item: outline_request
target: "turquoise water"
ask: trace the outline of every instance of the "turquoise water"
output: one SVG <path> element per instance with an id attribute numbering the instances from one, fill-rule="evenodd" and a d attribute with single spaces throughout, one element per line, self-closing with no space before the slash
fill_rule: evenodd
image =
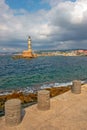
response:
<path id="1" fill-rule="evenodd" d="M 28 60 L 30 59 L 19 59 L 15 60 L 10 57 L 12 56 L 0 56 L 0 90 L 4 90 L 21 89 L 30 89 L 28 90 L 36 89 L 42 86 L 42 87 L 51 86 L 54 84 L 56 85 L 60 85 L 61 82 L 61 85 L 72 81 L 73 80 L 77 79 L 82 80 L 86 80 L 87 78 L 87 57 L 67 57 L 61 56 L 43 57 L 39 57 L 34 59 Z"/>

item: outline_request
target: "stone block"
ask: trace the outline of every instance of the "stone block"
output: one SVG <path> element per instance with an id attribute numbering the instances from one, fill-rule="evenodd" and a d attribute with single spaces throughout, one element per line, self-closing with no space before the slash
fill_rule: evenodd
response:
<path id="1" fill-rule="evenodd" d="M 12 100 L 8 100 L 5 104 L 5 121 L 6 125 L 13 126 L 18 125 L 21 121 L 21 101 L 18 99 L 10 99 Z"/>
<path id="2" fill-rule="evenodd" d="M 81 92 L 81 81 L 79 80 L 74 80 L 72 85 L 71 88 L 71 92 L 76 94 L 80 94 Z"/>
<path id="3" fill-rule="evenodd" d="M 49 110 L 50 108 L 50 92 L 47 90 L 41 90 L 39 91 L 38 92 L 38 102 L 37 106 L 39 110 Z"/>

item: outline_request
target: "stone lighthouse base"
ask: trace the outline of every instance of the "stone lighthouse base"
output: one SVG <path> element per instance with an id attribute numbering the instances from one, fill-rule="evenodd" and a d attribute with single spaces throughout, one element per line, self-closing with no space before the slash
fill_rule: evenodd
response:
<path id="1" fill-rule="evenodd" d="M 15 55 L 11 58 L 15 59 L 28 58 L 29 58 L 29 59 L 38 57 L 38 55 L 29 51 L 25 50 L 27 51 L 23 51 L 22 54 Z"/>
<path id="2" fill-rule="evenodd" d="M 37 54 L 35 54 L 30 51 L 26 50 L 27 51 L 23 51 L 22 56 L 23 57 L 28 58 L 26 57 L 30 58 L 34 58 L 37 57 Z"/>

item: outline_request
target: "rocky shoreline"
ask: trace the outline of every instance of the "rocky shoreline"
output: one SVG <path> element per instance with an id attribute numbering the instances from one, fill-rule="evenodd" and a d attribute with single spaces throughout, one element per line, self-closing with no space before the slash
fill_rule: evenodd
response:
<path id="1" fill-rule="evenodd" d="M 25 107 L 31 105 L 35 103 L 37 103 L 37 92 L 35 93 L 28 93 L 26 94 L 22 92 L 16 91 L 14 91 L 10 94 L 4 95 L 0 95 L 0 116 L 4 115 L 4 105 L 7 100 L 11 99 L 16 98 L 20 99 L 23 107 Z M 57 87 L 47 88 L 44 90 L 46 90 L 50 91 L 50 96 L 51 98 L 55 96 L 59 95 L 68 91 L 69 91 L 71 86 L 66 86 L 68 87 Z"/>

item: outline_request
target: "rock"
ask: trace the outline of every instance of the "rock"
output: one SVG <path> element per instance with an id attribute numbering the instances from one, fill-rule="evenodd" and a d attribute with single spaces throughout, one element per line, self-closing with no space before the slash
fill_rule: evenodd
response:
<path id="1" fill-rule="evenodd" d="M 7 100 L 17 98 L 21 100 L 22 104 L 25 104 L 29 103 L 33 102 L 31 103 L 36 102 L 37 102 L 37 93 L 31 93 L 27 94 L 27 95 L 22 92 L 14 91 L 13 92 L 12 94 L 4 95 L 0 96 L 0 111 L 4 110 L 4 105 Z M 68 87 L 56 87 L 48 88 L 44 89 L 50 91 L 50 97 L 53 97 L 61 94 L 66 92 L 70 90 L 70 86 L 66 86 Z"/>

